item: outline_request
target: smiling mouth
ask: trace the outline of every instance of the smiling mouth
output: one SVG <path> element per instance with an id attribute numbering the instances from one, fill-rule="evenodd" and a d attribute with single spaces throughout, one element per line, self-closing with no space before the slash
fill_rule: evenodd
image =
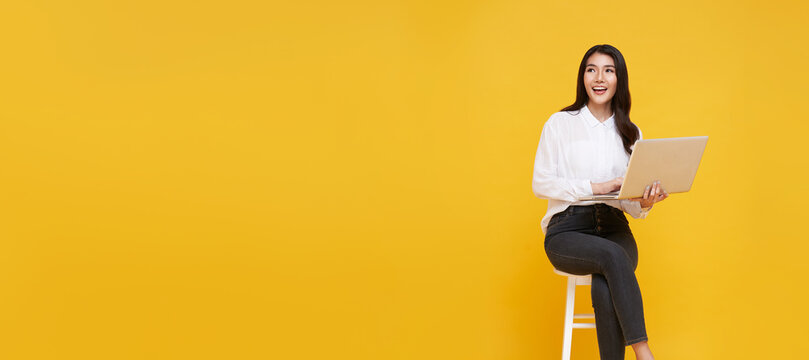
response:
<path id="1" fill-rule="evenodd" d="M 606 87 L 593 87 L 592 89 L 594 93 L 598 95 L 603 95 L 605 92 L 606 94 L 607 89 Z"/>

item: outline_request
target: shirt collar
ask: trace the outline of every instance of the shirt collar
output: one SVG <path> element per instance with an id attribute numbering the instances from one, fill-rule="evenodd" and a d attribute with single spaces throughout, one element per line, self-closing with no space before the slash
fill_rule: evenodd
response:
<path id="1" fill-rule="evenodd" d="M 596 119 L 587 106 L 588 105 L 584 105 L 581 110 L 581 112 L 584 116 L 585 122 L 591 127 L 595 127 L 601 125 L 611 128 L 615 126 L 614 121 L 614 114 L 605 121 L 603 123 Z"/>

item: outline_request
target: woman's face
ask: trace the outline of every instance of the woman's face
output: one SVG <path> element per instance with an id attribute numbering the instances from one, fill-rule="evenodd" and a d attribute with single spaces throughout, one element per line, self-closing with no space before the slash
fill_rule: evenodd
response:
<path id="1" fill-rule="evenodd" d="M 609 55 L 598 53 L 594 53 L 587 59 L 583 79 L 584 85 L 588 94 L 590 103 L 601 105 L 610 103 L 616 91 L 617 79 L 615 66 L 613 58 Z"/>

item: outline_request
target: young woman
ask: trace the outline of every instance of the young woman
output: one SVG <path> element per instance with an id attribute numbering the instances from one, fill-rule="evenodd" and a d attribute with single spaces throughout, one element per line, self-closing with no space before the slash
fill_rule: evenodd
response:
<path id="1" fill-rule="evenodd" d="M 579 67 L 576 100 L 573 104 L 552 115 L 543 127 L 535 160 L 533 178 L 533 191 L 537 197 L 549 200 L 547 212 L 540 224 L 545 235 L 544 246 L 547 255 L 554 268 L 573 274 L 592 274 L 591 296 L 594 309 L 600 356 L 602 360 L 624 359 L 625 346 L 632 346 L 638 360 L 653 359 L 647 337 L 640 289 L 634 273 L 638 262 L 637 247 L 624 212 L 636 218 L 644 218 L 655 203 L 666 199 L 668 195 L 657 182 L 649 185 L 642 198 L 628 200 L 582 201 L 577 199 L 596 194 L 606 194 L 620 189 L 634 143 L 641 138 L 641 131 L 629 118 L 631 104 L 626 64 L 622 55 L 614 46 L 597 44 L 586 52 Z"/>

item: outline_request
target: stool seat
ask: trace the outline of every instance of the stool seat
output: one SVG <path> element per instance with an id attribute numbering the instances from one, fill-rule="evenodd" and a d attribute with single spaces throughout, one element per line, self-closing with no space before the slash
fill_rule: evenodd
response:
<path id="1" fill-rule="evenodd" d="M 576 282 L 576 285 L 591 285 L 591 281 L 592 277 L 590 274 L 582 275 L 577 275 L 564 272 L 560 270 L 554 268 L 554 273 L 555 273 L 562 276 L 566 276 L 570 278 L 575 278 Z"/>
<path id="2" fill-rule="evenodd" d="M 574 314 L 575 296 L 575 292 L 576 286 L 587 285 L 591 285 L 592 277 L 590 274 L 582 275 L 578 275 L 567 273 L 554 268 L 554 273 L 568 278 L 567 293 L 563 337 L 563 347 L 562 360 L 569 360 L 571 351 L 572 339 L 572 329 L 595 328 L 595 323 L 577 323 L 573 321 L 576 319 L 595 319 L 594 314 Z"/>

